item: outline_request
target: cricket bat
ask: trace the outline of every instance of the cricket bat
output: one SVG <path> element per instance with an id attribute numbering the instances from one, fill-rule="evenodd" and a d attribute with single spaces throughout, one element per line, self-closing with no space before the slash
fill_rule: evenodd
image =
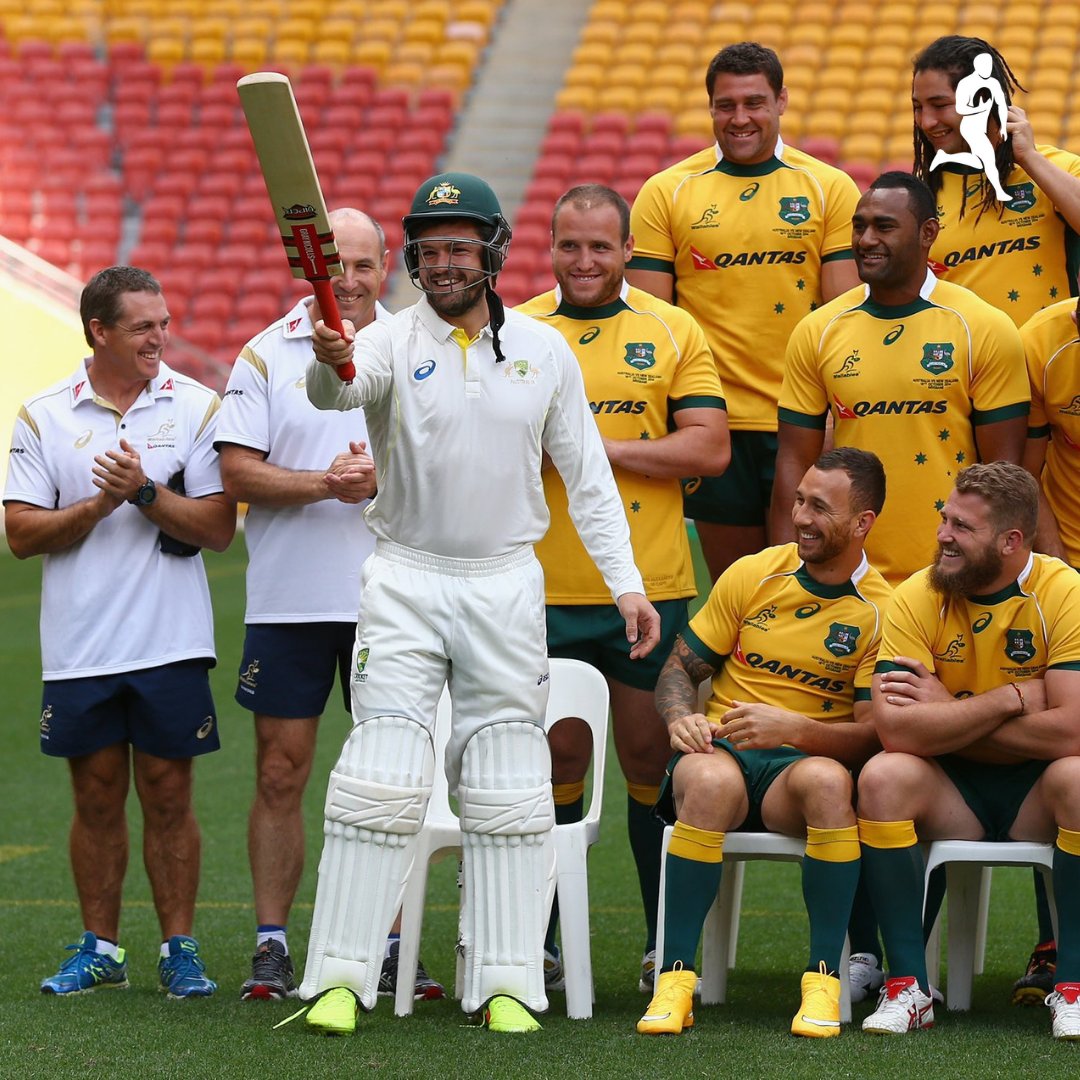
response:
<path id="1" fill-rule="evenodd" d="M 238 79 L 237 89 L 293 276 L 310 282 L 326 325 L 341 333 L 345 333 L 329 279 L 343 271 L 311 152 L 290 81 L 286 76 L 275 72 L 256 72 Z M 356 374 L 353 363 L 336 367 L 339 378 L 350 383 Z"/>

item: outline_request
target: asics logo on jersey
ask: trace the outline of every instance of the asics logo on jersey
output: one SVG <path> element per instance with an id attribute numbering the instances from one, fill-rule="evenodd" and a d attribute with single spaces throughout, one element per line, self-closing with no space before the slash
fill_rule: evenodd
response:
<path id="1" fill-rule="evenodd" d="M 794 612 L 795 618 L 802 620 L 811 617 L 816 614 L 821 610 L 821 603 L 814 602 L 800 607 Z"/>
<path id="2" fill-rule="evenodd" d="M 1020 237 L 1013 240 L 1002 240 L 995 243 L 968 248 L 962 251 L 953 251 L 946 254 L 943 259 L 945 266 L 951 268 L 964 263 L 1003 254 L 1035 250 L 1041 246 L 1041 237 L 1036 236 Z"/>
<path id="3" fill-rule="evenodd" d="M 646 401 L 610 400 L 595 402 L 590 401 L 590 409 L 595 414 L 611 414 L 626 413 L 638 415 L 644 412 L 646 407 Z"/>
<path id="4" fill-rule="evenodd" d="M 579 339 L 579 344 L 585 345 L 590 343 L 600 335 L 602 329 L 598 326 L 591 326 Z"/>
<path id="5" fill-rule="evenodd" d="M 897 341 L 903 333 L 905 328 L 903 324 L 899 324 L 888 332 L 882 340 L 883 345 L 889 346 Z"/>
<path id="6" fill-rule="evenodd" d="M 714 227 L 720 223 L 716 220 L 719 214 L 716 204 L 714 203 L 704 210 L 698 220 L 690 225 L 690 229 L 698 229 Z"/>
<path id="7" fill-rule="evenodd" d="M 984 611 L 972 625 L 972 629 L 975 634 L 979 634 L 989 626 L 993 619 L 993 613 Z"/>
<path id="8" fill-rule="evenodd" d="M 849 407 L 834 395 L 834 403 L 837 409 L 838 419 L 853 419 L 875 415 L 898 415 L 943 414 L 947 411 L 947 400 L 904 400 L 898 401 L 882 400 L 874 402 L 860 400 Z"/>
<path id="9" fill-rule="evenodd" d="M 695 270 L 716 270 L 731 267 L 790 264 L 803 264 L 806 259 L 806 251 L 791 251 L 771 250 L 739 253 L 721 252 L 710 258 L 691 246 L 691 255 Z"/>
<path id="10" fill-rule="evenodd" d="M 923 344 L 923 355 L 920 362 L 922 367 L 932 375 L 942 375 L 953 367 L 953 357 L 954 345 L 950 342 L 928 342 Z"/>
<path id="11" fill-rule="evenodd" d="M 214 716 L 207 716 L 196 732 L 196 738 L 200 740 L 206 739 L 212 731 L 214 726 Z"/>
<path id="12" fill-rule="evenodd" d="M 799 668 L 775 659 L 769 659 L 755 652 L 745 654 L 744 659 L 748 666 L 761 670 L 767 671 L 811 688 L 835 694 L 843 693 L 846 685 L 844 681 L 829 679 L 814 672 Z"/>
<path id="13" fill-rule="evenodd" d="M 754 198 L 760 189 L 760 183 L 756 182 L 753 182 L 739 194 L 739 200 L 743 202 L 747 202 Z"/>
<path id="14" fill-rule="evenodd" d="M 804 196 L 793 196 L 780 199 L 779 217 L 786 223 L 790 225 L 804 224 L 811 217 L 809 198 Z"/>
<path id="15" fill-rule="evenodd" d="M 1027 210 L 1035 205 L 1036 199 L 1034 182 L 1030 182 L 1013 185 L 1006 185 L 1006 189 L 1012 197 L 1011 201 L 1004 204 L 1008 210 L 1019 213 Z"/>
<path id="16" fill-rule="evenodd" d="M 428 359 L 416 367 L 413 372 L 413 378 L 417 381 L 422 381 L 430 376 L 435 370 L 437 365 L 434 359 Z"/>
<path id="17" fill-rule="evenodd" d="M 93 431 L 89 429 L 88 430 L 79 435 L 73 444 L 74 448 L 81 449 L 90 443 L 93 436 Z"/>

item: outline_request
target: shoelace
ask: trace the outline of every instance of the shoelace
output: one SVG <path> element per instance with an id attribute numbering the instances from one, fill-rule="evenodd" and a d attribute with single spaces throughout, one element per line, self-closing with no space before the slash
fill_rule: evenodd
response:
<path id="1" fill-rule="evenodd" d="M 257 951 L 253 960 L 253 978 L 258 979 L 278 976 L 286 958 L 278 955 L 267 949 Z"/>
<path id="2" fill-rule="evenodd" d="M 201 976 L 205 970 L 205 966 L 199 957 L 183 949 L 180 953 L 169 955 L 166 961 L 166 968 L 170 975 L 170 982 L 188 978 Z"/>

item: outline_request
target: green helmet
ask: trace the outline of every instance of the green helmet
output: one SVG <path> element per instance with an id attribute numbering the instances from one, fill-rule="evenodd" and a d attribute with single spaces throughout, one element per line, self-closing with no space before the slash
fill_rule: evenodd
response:
<path id="1" fill-rule="evenodd" d="M 406 267 L 414 284 L 418 284 L 419 270 L 416 230 L 441 220 L 458 219 L 476 220 L 486 226 L 486 236 L 479 242 L 485 249 L 485 268 L 489 279 L 498 274 L 504 263 L 512 231 L 503 215 L 497 197 L 489 184 L 475 175 L 459 172 L 444 172 L 431 177 L 420 185 L 413 199 L 409 212 L 403 219 L 404 237 L 403 250 Z"/>

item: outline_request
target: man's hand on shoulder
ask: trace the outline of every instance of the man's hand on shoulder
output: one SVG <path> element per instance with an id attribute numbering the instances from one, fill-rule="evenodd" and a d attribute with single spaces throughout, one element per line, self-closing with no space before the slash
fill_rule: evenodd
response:
<path id="1" fill-rule="evenodd" d="M 644 595 L 640 593 L 624 593 L 618 597 L 617 605 L 626 625 L 626 636 L 631 645 L 630 655 L 631 659 L 641 659 L 648 655 L 659 642 L 661 626 L 660 615 Z"/>

